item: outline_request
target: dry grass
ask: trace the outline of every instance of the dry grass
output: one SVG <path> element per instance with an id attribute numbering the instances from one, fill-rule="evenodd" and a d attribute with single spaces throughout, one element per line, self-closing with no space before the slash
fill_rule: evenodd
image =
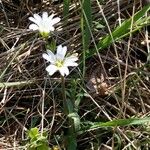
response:
<path id="1" fill-rule="evenodd" d="M 50 13 L 54 12 L 58 16 L 62 16 L 63 6 L 61 2 L 56 4 L 46 1 L 35 4 L 23 2 L 19 5 L 8 0 L 2 0 L 0 3 L 0 55 L 0 64 L 1 82 L 18 82 L 25 81 L 25 84 L 9 86 L 2 86 L 0 89 L 1 104 L 0 102 L 0 149 L 19 149 L 21 144 L 19 141 L 25 140 L 25 130 L 35 126 L 48 129 L 49 135 L 49 146 L 56 145 L 62 141 L 57 141 L 56 135 L 61 135 L 63 131 L 63 126 L 65 119 L 62 109 L 62 102 L 60 94 L 60 79 L 55 77 L 49 78 L 45 70 L 46 65 L 41 56 L 45 50 L 44 41 L 38 37 L 38 35 L 28 30 L 29 21 L 28 18 L 33 13 L 47 11 Z M 143 29 L 133 35 L 107 48 L 101 52 L 99 56 L 94 56 L 86 60 L 86 75 L 84 79 L 80 78 L 82 76 L 79 68 L 73 71 L 67 79 L 68 93 L 69 89 L 73 90 L 69 81 L 73 81 L 73 76 L 76 76 L 81 80 L 85 80 L 85 87 L 79 81 L 74 85 L 76 90 L 75 93 L 84 93 L 85 96 L 78 97 L 81 101 L 79 109 L 79 113 L 82 121 L 103 121 L 121 118 L 127 118 L 135 116 L 141 118 L 150 115 L 150 84 L 149 80 L 150 76 L 150 69 L 147 60 L 147 46 L 140 44 L 146 41 L 146 31 Z M 113 147 L 118 145 L 118 150 L 120 141 L 120 148 L 126 150 L 132 145 L 131 149 L 148 149 L 148 144 L 144 144 L 144 142 L 148 143 L 149 135 L 149 129 L 145 126 L 135 127 L 116 128 L 112 130 L 101 129 L 100 131 L 92 131 L 81 134 L 78 138 L 78 149 L 92 149 L 92 145 L 96 149 L 106 150 L 113 149 Z M 75 51 L 81 54 L 82 50 L 80 23 L 80 15 L 79 4 L 74 0 L 70 6 L 69 21 L 67 25 L 63 25 L 63 20 L 58 24 L 57 31 L 52 35 L 59 45 L 61 43 L 68 46 L 70 51 Z M 111 30 L 118 24 L 118 7 L 116 0 L 111 0 L 102 6 L 107 21 Z M 142 6 L 140 1 L 132 2 L 120 1 L 120 15 L 121 19 L 129 18 L 132 14 L 139 10 Z M 94 44 L 93 41 L 97 42 L 99 38 L 108 33 L 107 25 L 101 29 L 97 29 L 94 25 L 92 32 L 94 39 L 91 40 L 91 48 Z M 102 20 L 103 16 L 100 12 L 100 8 L 97 2 L 93 0 L 92 3 L 94 21 Z M 44 106 L 44 119 L 43 116 L 43 104 Z M 32 84 L 28 82 L 32 80 Z"/>

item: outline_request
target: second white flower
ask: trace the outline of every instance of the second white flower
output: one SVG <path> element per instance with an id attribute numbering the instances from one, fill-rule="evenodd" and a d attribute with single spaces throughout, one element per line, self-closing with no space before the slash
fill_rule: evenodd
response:
<path id="1" fill-rule="evenodd" d="M 66 57 L 67 48 L 66 46 L 62 47 L 62 45 L 60 45 L 57 47 L 57 51 L 56 54 L 55 54 L 49 50 L 46 51 L 48 52 L 43 54 L 43 58 L 50 62 L 50 64 L 46 69 L 46 71 L 50 74 L 48 75 L 52 75 L 57 71 L 59 71 L 62 76 L 68 75 L 69 73 L 69 69 L 67 68 L 71 66 L 75 66 L 79 65 L 75 62 L 78 60 L 78 57 L 74 55 L 73 55 Z"/>

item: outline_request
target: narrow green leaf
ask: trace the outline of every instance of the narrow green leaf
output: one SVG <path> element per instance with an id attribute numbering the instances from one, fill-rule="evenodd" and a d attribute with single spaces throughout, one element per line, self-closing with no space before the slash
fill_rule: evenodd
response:
<path id="1" fill-rule="evenodd" d="M 91 36 L 90 29 L 91 31 L 92 19 L 91 4 L 91 0 L 82 0 L 82 7 L 81 5 L 82 11 L 82 22 L 81 27 L 82 25 L 81 29 L 82 27 L 82 32 L 83 46 L 84 50 L 88 50 L 90 40 Z"/>
<path id="2" fill-rule="evenodd" d="M 143 124 L 149 122 L 150 122 L 150 117 L 146 117 L 148 118 L 137 118 L 123 119 L 118 119 L 111 121 L 106 122 L 104 123 L 100 122 L 98 123 L 94 123 L 90 128 L 90 129 L 94 128 L 105 127 L 113 127 L 122 126 L 137 125 Z"/>
<path id="3" fill-rule="evenodd" d="M 63 14 L 65 21 L 68 19 L 69 11 L 70 0 L 64 0 L 63 3 Z"/>
<path id="4" fill-rule="evenodd" d="M 84 78 L 85 70 L 85 56 L 87 52 L 88 54 L 89 49 L 89 45 L 91 36 L 90 29 L 91 31 L 92 19 L 91 4 L 91 0 L 82 0 L 82 3 L 80 4 L 81 6 L 81 13 L 82 11 L 81 18 L 81 24 L 82 38 L 83 52 L 82 56 L 82 60 L 83 60 L 81 65 L 82 65 L 81 67 L 83 71 L 83 76 Z"/>

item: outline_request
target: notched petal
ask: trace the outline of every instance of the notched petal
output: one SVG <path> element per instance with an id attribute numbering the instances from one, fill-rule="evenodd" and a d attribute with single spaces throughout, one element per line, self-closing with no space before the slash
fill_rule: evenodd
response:
<path id="1" fill-rule="evenodd" d="M 54 74 L 58 69 L 55 65 L 49 65 L 46 69 L 46 70 L 49 74 L 50 76 Z"/>
<path id="2" fill-rule="evenodd" d="M 60 68 L 59 71 L 62 76 L 67 75 L 69 75 L 69 69 L 66 67 L 64 66 Z"/>
<path id="3" fill-rule="evenodd" d="M 35 24 L 31 24 L 30 26 L 29 24 L 29 29 L 34 30 L 38 30 L 40 28 Z"/>
<path id="4" fill-rule="evenodd" d="M 57 17 L 53 19 L 52 18 L 51 23 L 52 25 L 57 24 L 59 22 L 60 22 L 61 19 L 58 17 Z"/>
<path id="5" fill-rule="evenodd" d="M 48 18 L 48 13 L 47 12 L 43 12 L 42 17 L 43 21 L 44 20 Z"/>
<path id="6" fill-rule="evenodd" d="M 59 59 L 63 60 L 65 57 L 67 51 L 67 47 L 66 46 L 62 47 L 62 45 L 59 45 L 57 48 L 57 52 L 56 56 L 57 54 L 57 59 Z"/>

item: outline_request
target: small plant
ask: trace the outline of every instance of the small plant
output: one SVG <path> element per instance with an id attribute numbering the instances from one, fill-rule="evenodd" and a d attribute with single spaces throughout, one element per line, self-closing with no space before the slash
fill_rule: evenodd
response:
<path id="1" fill-rule="evenodd" d="M 74 111 L 74 107 L 75 107 L 70 100 L 71 99 L 67 99 L 66 95 L 65 82 L 65 75 L 67 76 L 69 75 L 69 71 L 68 67 L 74 67 L 78 66 L 78 63 L 76 62 L 78 59 L 78 58 L 75 53 L 69 56 L 65 53 L 67 53 L 67 48 L 66 46 L 62 47 L 62 45 L 60 45 L 57 47 L 56 54 L 49 50 L 47 50 L 47 53 L 45 53 L 42 55 L 44 59 L 51 63 L 50 64 L 47 68 L 46 66 L 46 70 L 49 74 L 51 77 L 55 72 L 59 71 L 60 75 L 61 75 L 62 91 L 63 106 L 64 112 L 68 118 L 68 119 L 67 123 L 69 127 L 67 133 L 65 143 L 66 143 L 65 147 L 67 147 L 67 150 L 75 150 L 77 145 L 76 138 L 76 126 L 79 126 L 80 123 L 78 114 Z"/>
<path id="2" fill-rule="evenodd" d="M 35 128 L 31 128 L 31 129 L 27 131 L 28 142 L 26 146 L 27 146 L 27 150 L 51 150 L 51 148 L 49 148 L 48 143 L 47 136 L 48 136 L 46 131 L 45 131 L 42 133 L 41 134 L 36 126 Z"/>
<path id="3" fill-rule="evenodd" d="M 46 70 L 51 77 L 57 71 L 60 73 L 62 86 L 62 93 L 63 105 L 64 113 L 67 117 L 68 118 L 67 123 L 68 126 L 67 133 L 65 140 L 65 147 L 69 150 L 75 150 L 77 146 L 76 135 L 76 126 L 79 126 L 80 123 L 78 114 L 74 111 L 74 104 L 72 104 L 70 100 L 68 100 L 66 96 L 65 81 L 65 76 L 69 76 L 69 67 L 74 67 L 78 66 L 77 60 L 78 60 L 77 54 L 68 55 L 67 52 L 67 46 L 58 45 L 56 49 L 56 53 L 54 47 L 56 47 L 56 41 L 53 40 L 49 43 L 48 39 L 46 42 L 45 46 L 48 48 L 46 53 L 43 53 L 43 58 L 49 62 L 51 63 L 46 68 Z M 53 19 L 54 15 L 48 16 L 48 12 L 43 12 L 42 17 L 41 17 L 37 14 L 32 15 L 35 17 L 29 17 L 29 20 L 33 22 L 34 23 L 30 24 L 29 29 L 34 30 L 38 30 L 40 35 L 45 39 L 47 39 L 50 37 L 50 32 L 55 30 L 54 25 L 54 24 L 58 23 L 61 19 L 58 17 L 54 18 Z M 38 129 L 36 128 L 32 128 L 28 133 L 28 137 L 30 138 L 29 147 L 28 149 L 31 150 L 37 149 L 41 150 L 45 150 L 49 149 L 47 140 L 47 135 L 43 134 L 39 134 Z"/>

